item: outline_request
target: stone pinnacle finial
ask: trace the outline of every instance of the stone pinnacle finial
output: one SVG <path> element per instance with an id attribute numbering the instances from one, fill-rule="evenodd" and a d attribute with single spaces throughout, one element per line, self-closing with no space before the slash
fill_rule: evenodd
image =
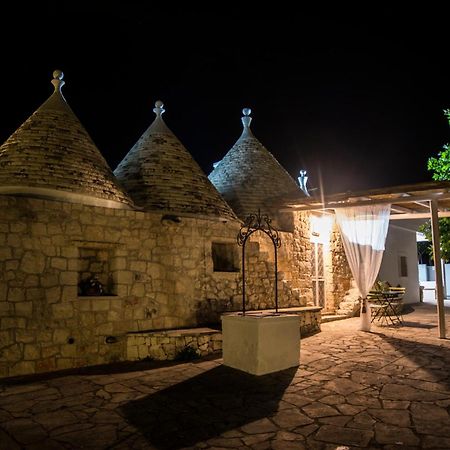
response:
<path id="1" fill-rule="evenodd" d="M 161 117 L 161 116 L 165 111 L 163 102 L 160 100 L 159 100 L 155 102 L 155 107 L 153 110 L 153 112 L 158 116 L 156 117 Z"/>
<path id="2" fill-rule="evenodd" d="M 61 89 L 64 85 L 65 83 L 64 79 L 63 81 L 64 76 L 63 72 L 60 70 L 54 70 L 53 73 L 53 78 L 51 81 L 55 88 L 55 92 L 57 91 L 61 93 Z"/>
<path id="3" fill-rule="evenodd" d="M 245 116 L 241 118 L 244 128 L 244 129 L 248 129 L 250 126 L 252 119 L 250 116 L 251 112 L 251 109 L 249 108 L 243 108 L 242 112 L 244 115 Z"/>
<path id="4" fill-rule="evenodd" d="M 301 189 L 305 194 L 305 195 L 310 196 L 307 186 L 307 179 L 308 181 L 307 171 L 302 169 L 303 170 L 300 170 L 298 179 L 299 185 Z"/>

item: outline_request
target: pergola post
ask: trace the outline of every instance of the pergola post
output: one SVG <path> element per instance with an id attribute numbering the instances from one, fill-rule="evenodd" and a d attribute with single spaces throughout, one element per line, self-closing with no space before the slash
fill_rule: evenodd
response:
<path id="1" fill-rule="evenodd" d="M 439 338 L 446 338 L 446 330 L 445 317 L 444 300 L 443 277 L 441 261 L 440 240 L 439 222 L 438 213 L 438 204 L 437 200 L 430 200 L 431 218 L 433 253 L 435 271 L 437 307 L 438 312 L 439 334 Z"/>

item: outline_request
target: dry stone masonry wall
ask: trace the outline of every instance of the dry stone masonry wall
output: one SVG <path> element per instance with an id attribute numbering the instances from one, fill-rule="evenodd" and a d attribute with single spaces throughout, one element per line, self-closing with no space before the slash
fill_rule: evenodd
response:
<path id="1" fill-rule="evenodd" d="M 166 330 L 197 326 L 218 320 L 221 312 L 241 309 L 241 276 L 239 272 L 214 272 L 211 254 L 212 242 L 235 243 L 240 224 L 234 221 L 226 222 L 180 217 L 178 222 L 157 213 L 149 213 L 11 196 L 0 196 L 0 376 L 12 376 L 124 360 L 126 356 L 126 334 L 130 332 Z M 249 309 L 272 307 L 273 279 L 272 253 L 259 250 L 262 245 L 257 238 L 251 243 L 248 259 Z M 294 270 L 280 280 L 280 307 L 306 305 L 308 288 L 296 289 L 309 277 L 300 270 Z M 287 267 L 289 260 L 293 265 L 300 256 L 299 269 L 305 262 L 301 253 L 308 244 L 297 241 L 304 235 L 283 233 L 284 246 L 280 253 L 280 267 Z M 85 278 L 88 270 L 107 288 L 99 295 L 83 295 L 79 290 L 80 279 Z"/>
<path id="2" fill-rule="evenodd" d="M 330 242 L 326 270 L 327 274 L 326 287 L 326 292 L 327 306 L 330 311 L 336 311 L 346 294 L 352 287 L 352 282 L 353 278 L 345 254 L 341 237 L 337 228 L 336 222 L 334 223 L 330 236 Z"/>
<path id="3" fill-rule="evenodd" d="M 132 333 L 127 336 L 127 360 L 140 360 L 144 359 L 159 360 L 171 360 L 183 358 L 184 352 L 188 349 L 192 349 L 192 356 L 205 356 L 222 350 L 222 335 L 220 331 L 206 328 L 193 329 L 170 331 L 158 331 L 147 333 Z"/>

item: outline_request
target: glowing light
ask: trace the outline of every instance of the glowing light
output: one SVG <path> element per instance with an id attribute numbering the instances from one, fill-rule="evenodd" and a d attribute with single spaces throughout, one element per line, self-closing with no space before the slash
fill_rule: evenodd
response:
<path id="1" fill-rule="evenodd" d="M 310 241 L 314 243 L 328 244 L 332 226 L 333 224 L 333 220 L 331 215 L 324 215 L 320 216 L 310 216 Z"/>

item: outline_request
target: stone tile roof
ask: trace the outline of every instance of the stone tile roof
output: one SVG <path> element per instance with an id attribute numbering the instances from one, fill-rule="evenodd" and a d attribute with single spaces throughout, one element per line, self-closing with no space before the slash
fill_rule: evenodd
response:
<path id="1" fill-rule="evenodd" d="M 202 170 L 182 144 L 167 126 L 161 116 L 164 111 L 162 102 L 157 101 L 153 110 L 156 114 L 155 120 L 116 168 L 114 173 L 127 190 L 136 204 L 147 210 L 158 210 L 181 214 L 209 216 L 227 219 L 236 219 L 234 213 L 214 187 Z"/>
<path id="2" fill-rule="evenodd" d="M 119 185 L 107 163 L 80 122 L 73 112 L 61 93 L 61 88 L 64 84 L 62 71 L 55 71 L 52 82 L 55 88 L 54 92 L 6 141 L 0 148 L 0 194 L 16 194 L 54 198 L 79 203 L 120 208 L 130 208 L 132 201 Z"/>
<path id="3" fill-rule="evenodd" d="M 241 136 L 231 149 L 220 162 L 215 164 L 214 170 L 209 175 L 210 180 L 241 219 L 245 219 L 250 213 L 256 213 L 260 209 L 261 213 L 272 215 L 276 213 L 276 199 L 291 194 L 304 195 L 297 184 L 289 174 L 251 132 L 250 125 L 251 120 L 250 109 L 244 107 L 242 120 L 244 128 Z"/>

